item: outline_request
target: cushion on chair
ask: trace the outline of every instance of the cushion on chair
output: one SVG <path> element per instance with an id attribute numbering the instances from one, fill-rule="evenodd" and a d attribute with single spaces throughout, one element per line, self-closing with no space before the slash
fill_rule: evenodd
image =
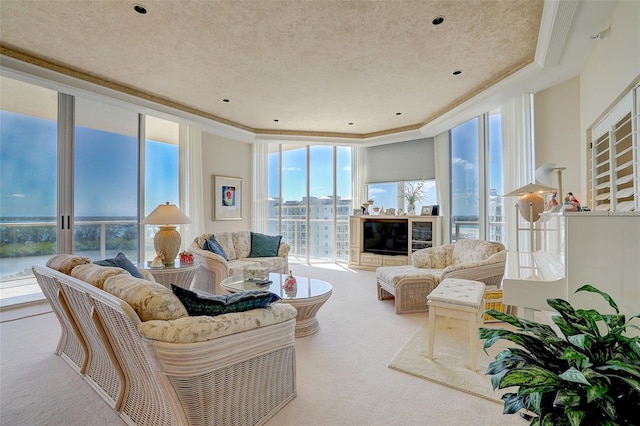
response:
<path id="1" fill-rule="evenodd" d="M 282 236 L 271 236 L 258 233 L 251 232 L 251 252 L 249 257 L 277 257 L 280 243 Z"/>
<path id="2" fill-rule="evenodd" d="M 103 289 L 104 283 L 109 277 L 116 275 L 130 275 L 125 269 L 118 267 L 102 266 L 95 264 L 86 264 L 75 267 L 71 272 L 71 276 L 86 282 L 100 289 Z"/>
<path id="3" fill-rule="evenodd" d="M 419 268 L 409 265 L 405 265 L 401 266 L 394 266 L 380 267 L 376 269 L 376 275 L 378 279 L 394 286 L 395 287 L 400 280 L 405 278 L 418 279 L 424 279 L 426 284 L 429 280 L 434 280 L 437 282 L 442 271 L 438 269 Z"/>
<path id="4" fill-rule="evenodd" d="M 232 233 L 233 241 L 237 259 L 240 259 L 249 257 L 251 252 L 251 235 L 250 231 L 237 231 Z"/>
<path id="5" fill-rule="evenodd" d="M 223 259 L 228 260 L 228 257 L 220 244 L 215 238 L 216 237 L 211 236 L 211 239 L 205 240 L 203 244 L 202 248 L 218 255 L 222 257 Z"/>
<path id="6" fill-rule="evenodd" d="M 445 245 L 418 250 L 412 254 L 412 264 L 417 267 L 422 268 L 443 269 L 452 263 L 453 244 L 447 244 Z"/>
<path id="7" fill-rule="evenodd" d="M 46 266 L 50 268 L 58 271 L 64 274 L 69 275 L 75 267 L 79 265 L 92 263 L 88 257 L 79 256 L 70 254 L 60 254 L 55 256 L 54 256 L 47 261 Z"/>
<path id="8" fill-rule="evenodd" d="M 186 309 L 177 297 L 173 294 L 171 290 L 158 283 L 132 277 L 128 275 L 116 275 L 106 279 L 103 286 L 105 291 L 127 302 L 136 312 L 142 321 L 155 320 L 169 320 L 176 319 L 188 316 Z"/>
<path id="9" fill-rule="evenodd" d="M 460 239 L 454 245 L 452 257 L 452 264 L 469 263 L 482 261 L 505 248 L 500 244 L 482 240 Z"/>
<path id="10" fill-rule="evenodd" d="M 264 290 L 258 290 L 242 291 L 228 295 L 210 295 L 204 296 L 186 289 L 171 284 L 174 293 L 180 300 L 185 307 L 190 316 L 214 316 L 228 313 L 241 312 L 265 307 L 274 302 L 280 300 L 280 297 L 274 293 Z"/>
<path id="11" fill-rule="evenodd" d="M 110 266 L 122 268 L 131 274 L 131 276 L 138 278 L 144 278 L 140 272 L 134 264 L 128 259 L 124 253 L 120 252 L 114 258 L 95 261 L 94 264 L 102 266 Z"/>
<path id="12" fill-rule="evenodd" d="M 447 278 L 440 283 L 427 297 L 430 301 L 448 303 L 454 305 L 458 305 L 474 307 L 479 307 L 483 300 L 485 287 L 484 283 L 476 281 L 461 279 L 457 279 Z"/>
<path id="13" fill-rule="evenodd" d="M 227 256 L 228 260 L 233 260 L 238 259 L 235 249 L 234 245 L 232 232 L 220 232 L 213 235 L 223 249 Z"/>
<path id="14" fill-rule="evenodd" d="M 214 316 L 194 316 L 166 321 L 155 320 L 143 322 L 138 325 L 138 330 L 142 336 L 149 339 L 173 343 L 192 343 L 212 340 L 217 338 L 290 320 L 296 317 L 296 309 L 288 304 L 274 304 L 265 309 L 260 309 Z"/>

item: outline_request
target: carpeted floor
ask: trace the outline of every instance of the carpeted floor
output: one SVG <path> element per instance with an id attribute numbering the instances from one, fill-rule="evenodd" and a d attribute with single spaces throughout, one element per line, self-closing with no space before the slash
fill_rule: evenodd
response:
<path id="1" fill-rule="evenodd" d="M 389 367 L 419 377 L 483 398 L 500 403 L 504 390 L 493 391 L 489 377 L 484 374 L 488 365 L 500 351 L 503 346 L 501 341 L 487 350 L 487 355 L 484 351 L 479 350 L 477 359 L 478 367 L 475 373 L 470 369 L 469 338 L 468 323 L 460 320 L 450 319 L 449 328 L 445 328 L 444 318 L 438 317 L 436 323 L 436 328 L 433 360 L 427 359 L 428 339 L 427 322 L 421 325 L 389 365 Z M 485 324 L 484 327 L 504 327 L 504 324 Z"/>
<path id="2" fill-rule="evenodd" d="M 294 275 L 323 279 L 333 284 L 333 295 L 317 314 L 321 329 L 316 334 L 296 339 L 297 397 L 267 422 L 267 426 L 292 425 L 326 426 L 343 425 L 436 425 L 440 426 L 477 425 L 526 425 L 519 417 L 503 415 L 500 404 L 389 368 L 389 364 L 425 320 L 427 313 L 395 315 L 393 300 L 377 301 L 374 272 L 350 270 L 336 265 L 310 266 L 291 264 Z M 29 425 L 123 425 L 122 421 L 97 395 L 87 383 L 61 359 L 53 354 L 61 331 L 55 315 L 48 313 L 0 324 L 0 424 L 16 426 Z"/>

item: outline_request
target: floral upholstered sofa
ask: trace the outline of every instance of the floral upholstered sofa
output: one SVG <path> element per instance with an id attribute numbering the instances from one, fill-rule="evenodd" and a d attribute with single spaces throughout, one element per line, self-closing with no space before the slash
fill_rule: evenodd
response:
<path id="1" fill-rule="evenodd" d="M 412 254 L 412 265 L 381 267 L 376 269 L 378 300 L 394 297 L 396 313 L 423 312 L 428 309 L 426 296 L 445 278 L 465 279 L 483 282 L 489 289 L 500 287 L 504 271 L 506 259 L 506 248 L 500 243 L 480 240 L 462 239 L 454 243 L 418 250 Z"/>
<path id="2" fill-rule="evenodd" d="M 222 232 L 210 234 L 202 234 L 193 241 L 188 249 L 194 256 L 194 260 L 200 262 L 201 266 L 198 270 L 191 288 L 213 294 L 223 294 L 227 292 L 220 287 L 220 282 L 227 277 L 235 275 L 242 275 L 247 268 L 266 267 L 269 272 L 288 273 L 288 255 L 290 247 L 286 242 L 282 241 L 280 236 L 272 236 L 246 231 Z"/>
<path id="3" fill-rule="evenodd" d="M 171 290 L 154 281 L 133 277 L 123 268 L 99 266 L 83 256 L 59 255 L 50 259 L 46 266 L 34 265 L 33 270 L 37 280 L 61 325 L 61 335 L 56 352 L 93 387 L 106 403 L 116 411 L 126 424 L 147 425 L 249 425 L 262 424 L 296 396 L 294 334 L 296 310 L 290 304 L 278 303 L 261 308 L 212 316 L 190 314 L 186 302 Z M 178 290 L 195 294 L 185 289 Z"/>

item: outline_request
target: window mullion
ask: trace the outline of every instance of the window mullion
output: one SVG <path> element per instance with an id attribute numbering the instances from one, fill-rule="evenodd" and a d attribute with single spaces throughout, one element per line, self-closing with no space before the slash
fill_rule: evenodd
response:
<path id="1" fill-rule="evenodd" d="M 69 94 L 58 93 L 58 184 L 57 220 L 57 254 L 72 254 L 74 239 L 73 235 L 74 223 L 74 196 L 75 120 L 75 98 Z"/>

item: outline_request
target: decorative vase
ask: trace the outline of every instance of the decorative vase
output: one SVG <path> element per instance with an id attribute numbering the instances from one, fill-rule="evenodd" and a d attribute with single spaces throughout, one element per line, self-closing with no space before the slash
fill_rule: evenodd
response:
<path id="1" fill-rule="evenodd" d="M 415 215 L 415 205 L 413 203 L 409 203 L 408 206 L 408 215 Z"/>

